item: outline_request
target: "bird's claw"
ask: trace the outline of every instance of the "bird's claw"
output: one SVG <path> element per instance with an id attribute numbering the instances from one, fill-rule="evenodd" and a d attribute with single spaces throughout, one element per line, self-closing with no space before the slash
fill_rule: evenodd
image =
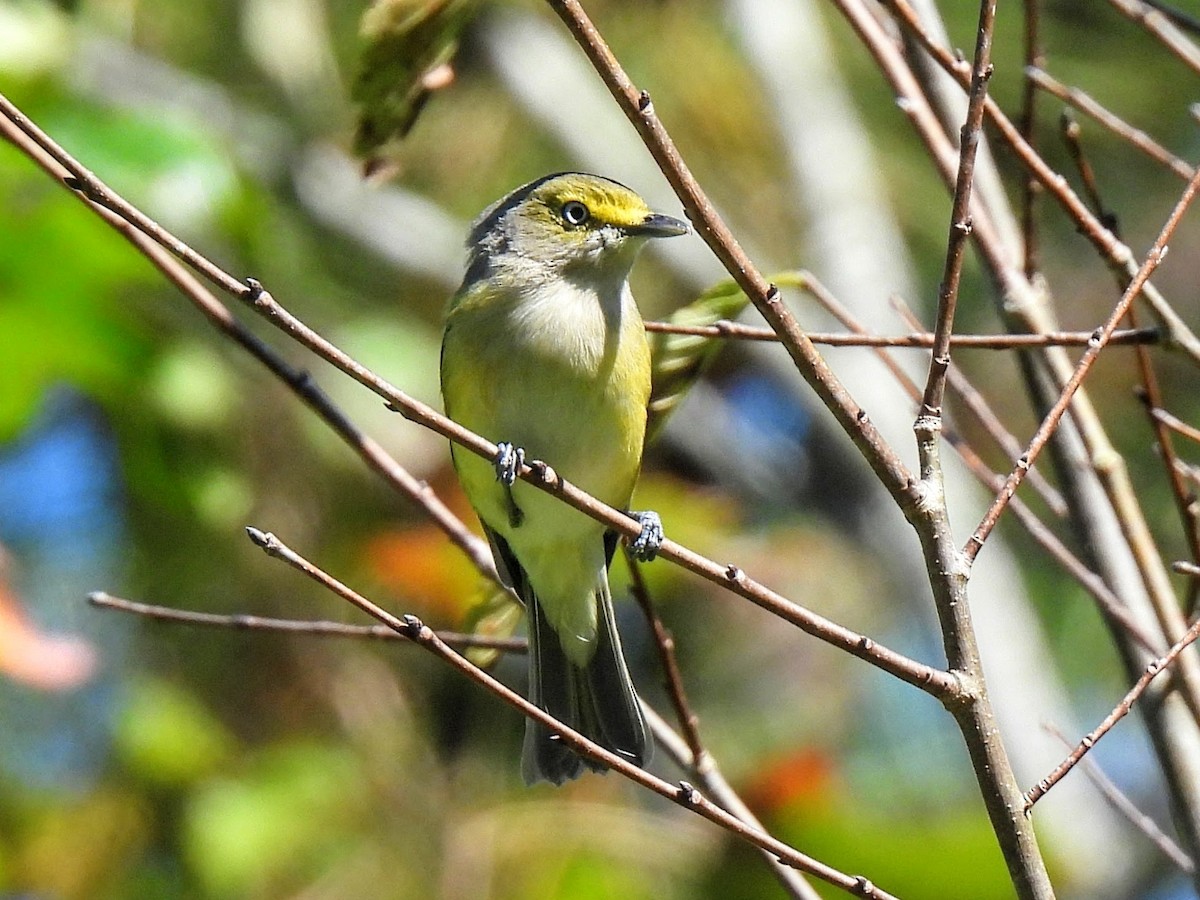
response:
<path id="1" fill-rule="evenodd" d="M 507 487 L 513 486 L 516 480 L 517 475 L 525 460 L 525 452 L 523 448 L 516 447 L 508 442 L 498 442 L 497 447 L 497 454 L 495 460 L 495 467 L 497 480 Z"/>
<path id="2" fill-rule="evenodd" d="M 630 512 L 630 515 L 641 524 L 641 533 L 630 543 L 630 550 L 639 561 L 648 562 L 655 558 L 665 538 L 664 530 L 659 516 L 655 511 Z"/>

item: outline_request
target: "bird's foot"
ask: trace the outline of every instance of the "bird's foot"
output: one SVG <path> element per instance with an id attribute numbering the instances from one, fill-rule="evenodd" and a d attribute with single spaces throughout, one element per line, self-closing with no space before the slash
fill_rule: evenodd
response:
<path id="1" fill-rule="evenodd" d="M 629 512 L 641 525 L 641 533 L 630 543 L 630 549 L 639 561 L 648 562 L 655 558 L 665 538 L 664 530 L 659 515 L 653 511 Z"/>
<path id="2" fill-rule="evenodd" d="M 508 442 L 498 442 L 497 447 L 497 454 L 494 462 L 497 480 L 507 487 L 513 486 L 519 471 L 525 460 L 525 452 L 523 448 L 516 447 Z"/>

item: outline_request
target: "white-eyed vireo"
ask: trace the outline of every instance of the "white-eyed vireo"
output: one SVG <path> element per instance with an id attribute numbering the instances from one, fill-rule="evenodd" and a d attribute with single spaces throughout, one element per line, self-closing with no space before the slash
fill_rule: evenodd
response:
<path id="1" fill-rule="evenodd" d="M 651 358 L 643 323 L 627 282 L 636 255 L 648 238 L 682 235 L 690 229 L 683 221 L 652 212 L 640 196 L 618 183 L 594 175 L 567 173 L 546 176 L 515 190 L 483 212 L 470 231 L 467 273 L 449 308 L 442 345 L 441 384 L 447 415 L 498 444 L 501 453 L 493 463 L 453 446 L 453 462 L 466 493 L 483 524 L 503 578 L 525 604 L 529 619 L 530 699 L 549 714 L 639 766 L 648 760 L 653 745 L 621 651 L 606 573 L 617 539 L 600 523 L 514 476 L 524 456 L 548 462 L 560 475 L 607 504 L 624 510 L 629 502 L 640 466 L 651 381 Z M 543 779 L 557 784 L 580 775 L 586 762 L 547 729 L 527 722 L 522 771 L 527 783 Z M 642 512 L 643 530 L 633 550 L 651 557 L 663 535 L 656 515 Z"/>

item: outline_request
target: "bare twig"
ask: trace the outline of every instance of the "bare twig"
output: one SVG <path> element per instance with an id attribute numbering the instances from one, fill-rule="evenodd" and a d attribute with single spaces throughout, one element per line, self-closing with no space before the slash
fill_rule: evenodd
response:
<path id="1" fill-rule="evenodd" d="M 1064 85 L 1036 65 L 1026 66 L 1025 75 L 1034 85 L 1091 118 L 1120 138 L 1185 180 L 1190 179 L 1195 172 L 1192 166 L 1169 151 L 1142 130 L 1134 127 L 1104 107 L 1081 89 Z"/>
<path id="2" fill-rule="evenodd" d="M 1083 148 L 1082 131 L 1078 123 L 1069 112 L 1064 111 L 1060 118 L 1060 131 L 1069 155 L 1077 170 L 1085 193 L 1091 203 L 1092 209 L 1103 224 L 1115 235 L 1120 235 L 1116 215 L 1107 209 L 1102 199 L 1094 171 Z"/>
<path id="3" fill-rule="evenodd" d="M 1049 774 L 1028 791 L 1025 796 L 1025 808 L 1027 812 L 1049 790 L 1062 779 L 1107 732 L 1131 710 L 1134 704 L 1149 686 L 1153 679 L 1176 659 L 1182 651 L 1200 636 L 1200 620 L 1196 620 L 1189 628 L 1181 640 L 1174 644 L 1166 654 L 1150 663 L 1143 674 L 1112 712 L 1091 732 L 1081 740 L 1072 753 Z"/>
<path id="4" fill-rule="evenodd" d="M 1044 64 L 1043 52 L 1040 43 L 1040 0 L 1023 0 L 1023 40 L 1026 75 L 1022 83 L 1022 102 L 1019 120 L 1020 135 L 1032 148 L 1036 148 L 1037 100 L 1038 95 L 1033 81 L 1028 75 L 1029 69 Z M 1025 277 L 1031 280 L 1039 270 L 1037 212 L 1041 186 L 1029 172 L 1021 180 L 1021 222 Z"/>
<path id="5" fill-rule="evenodd" d="M 1194 72 L 1200 74 L 1200 50 L 1176 24 L 1173 18 L 1156 9 L 1154 5 L 1140 0 L 1110 0 L 1111 4 L 1121 13 L 1142 26 Z"/>
<path id="6" fill-rule="evenodd" d="M 1011 463 L 1015 463 L 1023 449 L 1015 436 L 1011 434 L 980 392 L 976 390 L 957 366 L 951 365 L 947 372 L 950 387 L 962 405 L 976 420 L 1005 454 Z M 1056 515 L 1063 516 L 1067 511 L 1066 503 L 1060 493 L 1035 468 L 1029 474 L 1030 483 Z M 921 323 L 900 298 L 893 298 L 893 309 L 913 327 L 921 328 Z M 989 486 L 993 487 L 989 478 Z"/>
<path id="7" fill-rule="evenodd" d="M 1185 422 L 1161 407 L 1155 406 L 1149 411 L 1153 418 L 1171 430 L 1192 441 L 1200 444 L 1200 429 Z"/>
<path id="8" fill-rule="evenodd" d="M 1034 334 L 1006 334 L 984 335 L 951 334 L 950 346 L 955 349 L 1009 350 L 1053 346 L 1086 346 L 1095 332 L 1054 331 Z M 722 320 L 710 325 L 682 325 L 666 322 L 649 321 L 645 323 L 647 331 L 705 337 L 740 339 L 764 342 L 779 342 L 779 335 L 771 329 Z M 819 332 L 805 332 L 813 344 L 848 348 L 871 347 L 928 349 L 934 346 L 934 336 L 931 332 L 917 332 L 902 335 L 842 334 Z M 1109 344 L 1138 345 L 1160 343 L 1161 333 L 1154 328 L 1116 330 Z"/>
<path id="9" fill-rule="evenodd" d="M 404 641 L 406 637 L 387 625 L 364 626 L 337 622 L 282 619 L 245 614 L 215 614 L 142 603 L 117 597 L 98 591 L 88 595 L 88 602 L 95 607 L 122 612 L 153 620 L 203 627 L 295 634 L 307 636 L 368 639 L 388 641 Z M 457 648 L 482 648 L 522 654 L 528 650 L 525 638 L 503 638 L 438 630 L 436 635 L 449 646 Z"/>
<path id="10" fill-rule="evenodd" d="M 1200 19 L 1179 9 L 1163 0 L 1143 0 L 1146 4 L 1161 12 L 1171 21 L 1182 29 L 1195 34 L 1200 34 Z"/>
<path id="11" fill-rule="evenodd" d="M 1107 616 L 1122 627 L 1142 646 L 1151 653 L 1158 654 L 1160 645 L 1129 612 L 1100 576 L 1087 567 L 1033 512 L 1018 496 L 1010 502 L 1012 512 L 1031 537 L 1063 567 L 1096 601 Z M 983 412 L 980 422 L 1005 449 L 1014 438 L 997 435 L 993 428 L 1002 429 L 1001 423 L 955 365 L 948 370 L 949 385 L 976 415 Z M 990 469 L 971 445 L 951 428 L 946 427 L 942 434 L 975 477 L 993 493 L 1003 486 L 1004 478 Z M 831 314 L 856 334 L 865 332 L 865 326 L 828 292 L 821 289 L 813 294 Z M 875 352 L 916 405 L 920 402 L 920 390 L 885 349 L 879 347 Z M 912 327 L 920 328 L 921 324 L 909 308 L 897 298 L 893 305 L 896 310 Z M 1055 500 L 1063 502 L 1047 483 L 1045 490 L 1051 493 L 1045 498 L 1053 508 Z M 1030 473 L 1031 481 L 1041 478 L 1035 470 Z M 1019 446 L 1009 458 L 1015 458 L 1020 452 Z"/>
<path id="12" fill-rule="evenodd" d="M 1148 416 L 1175 505 L 1193 561 L 1200 562 L 1200 508 L 1195 491 L 1189 488 L 1181 468 L 1172 437 L 1172 429 L 1161 416 L 1163 399 L 1159 382 L 1148 353 L 1140 349 L 1136 356 L 1142 384 L 1136 392 Z M 1200 582 L 1192 580 L 1189 585 L 1189 599 L 1185 605 L 1189 612 L 1193 612 L 1200 593 Z"/>
<path id="13" fill-rule="evenodd" d="M 1109 803 L 1152 842 L 1170 861 L 1186 874 L 1192 874 L 1195 869 L 1194 863 L 1188 854 L 1162 830 L 1152 818 L 1141 811 L 1107 776 L 1090 758 L 1086 757 L 1080 761 L 1081 768 Z M 1060 729 L 1051 723 L 1045 723 L 1045 729 L 1060 740 L 1068 750 L 1072 746 Z"/>
<path id="14" fill-rule="evenodd" d="M 972 225 L 970 211 L 976 156 L 987 95 L 987 86 L 992 73 L 991 48 L 996 8 L 995 0 L 985 0 L 981 4 L 970 84 L 967 115 L 960 132 L 960 157 L 952 204 L 945 262 L 939 289 L 934 331 L 935 337 L 927 380 L 917 424 L 918 447 L 933 450 L 922 455 L 922 482 L 936 480 L 940 491 L 943 478 L 936 455 L 937 433 L 940 429 L 947 371 L 950 365 L 950 340 L 957 305 L 961 272 Z"/>
<path id="15" fill-rule="evenodd" d="M 651 628 L 663 671 L 665 685 L 680 726 L 680 730 L 696 765 L 700 765 L 709 757 L 699 734 L 699 720 L 687 698 L 676 656 L 674 639 L 658 615 L 651 598 L 637 558 L 626 545 L 625 556 L 631 579 L 631 591 Z"/>
<path id="16" fill-rule="evenodd" d="M 656 741 L 656 745 L 666 752 L 682 770 L 688 772 L 711 798 L 733 815 L 753 828 L 765 831 L 759 820 L 727 781 L 710 754 L 698 759 L 692 755 L 686 741 L 676 732 L 651 708 L 644 704 L 643 708 Z M 820 900 L 820 896 L 803 878 L 800 872 L 784 863 L 768 851 L 762 850 L 762 856 L 785 891 L 795 900 Z"/>
<path id="17" fill-rule="evenodd" d="M 1087 207 L 1070 188 L 1066 180 L 1052 169 L 1022 137 L 1019 131 L 990 96 L 985 102 L 985 111 L 989 121 L 1027 170 L 1036 177 L 1047 193 L 1055 199 L 1102 256 L 1108 261 L 1123 291 L 1127 291 L 1140 272 L 1139 265 L 1131 249 L 1120 241 Z M 936 42 L 925 28 L 907 0 L 882 0 L 904 29 L 916 39 L 938 65 L 967 89 L 971 81 L 970 67 Z M 1194 362 L 1200 363 L 1200 340 L 1153 284 L 1144 277 L 1137 291 L 1143 296 L 1166 331 L 1166 339 L 1186 352 Z"/>
<path id="18" fill-rule="evenodd" d="M 1020 896 L 1043 899 L 1053 895 L 1030 823 L 1016 811 L 1020 793 L 998 732 L 984 687 L 965 595 L 966 557 L 937 536 L 949 533 L 948 522 L 934 520 L 929 490 L 918 484 L 842 387 L 784 307 L 777 288 L 766 285 L 706 199 L 653 110 L 649 95 L 634 86 L 576 0 L 547 0 L 552 8 L 560 15 L 640 135 L 678 195 L 699 232 L 773 328 L 779 331 L 798 369 L 845 430 L 914 527 L 922 543 L 939 613 L 953 620 L 953 627 L 945 632 L 948 661 L 965 690 L 945 703 L 959 724 L 970 753 L 992 823 Z"/>
<path id="19" fill-rule="evenodd" d="M 66 183 L 68 178 L 81 187 L 68 186 L 88 203 L 89 207 L 134 246 L 144 256 L 199 309 L 211 325 L 260 362 L 307 405 L 385 481 L 424 510 L 449 539 L 486 575 L 498 581 L 487 542 L 473 534 L 424 482 L 414 477 L 373 439 L 362 433 L 319 387 L 308 372 L 292 366 L 242 324 L 220 300 L 180 264 L 179 260 L 222 285 L 235 284 L 237 294 L 245 287 L 208 260 L 143 215 L 94 176 L 27 119 L 0 94 L 0 134 L 22 150 L 53 177 Z M 90 198 L 103 197 L 103 204 Z"/>

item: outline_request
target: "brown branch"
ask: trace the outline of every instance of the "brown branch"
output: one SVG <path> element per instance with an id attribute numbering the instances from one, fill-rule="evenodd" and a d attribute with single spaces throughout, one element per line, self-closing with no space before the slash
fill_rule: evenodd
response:
<path id="1" fill-rule="evenodd" d="M 1115 235 L 1119 235 L 1117 216 L 1107 208 L 1102 199 L 1094 171 L 1084 150 L 1082 140 L 1082 129 L 1069 112 L 1064 111 L 1060 118 L 1060 132 L 1069 155 L 1079 175 L 1084 192 L 1091 204 L 1093 210 L 1100 220 Z"/>
<path id="2" fill-rule="evenodd" d="M 1022 447 L 1013 434 L 1008 430 L 980 392 L 973 386 L 959 367 L 951 365 L 947 373 L 950 387 L 958 400 L 1007 457 L 1010 463 L 1015 463 L 1022 451 Z M 1067 512 L 1067 504 L 1061 495 L 1036 468 L 1029 473 L 1030 483 L 1057 516 L 1064 516 Z M 891 300 L 893 308 L 911 327 L 921 328 L 922 324 L 901 298 L 895 297 Z M 986 481 L 994 492 L 994 472 Z"/>
<path id="3" fill-rule="evenodd" d="M 1101 577 L 1085 565 L 1033 512 L 1018 496 L 1010 502 L 1012 512 L 1030 535 L 1053 559 L 1093 597 L 1105 615 L 1121 626 L 1144 648 L 1153 654 L 1158 654 L 1160 645 L 1130 613 Z M 998 436 L 992 429 L 1002 429 L 1001 423 L 956 366 L 952 365 L 948 371 L 950 387 L 978 417 L 983 412 L 980 422 L 1006 450 L 1010 441 L 1015 442 L 1011 435 Z M 953 429 L 947 427 L 942 434 L 975 477 L 994 494 L 1002 488 L 1005 479 L 987 465 L 970 444 Z M 866 329 L 845 307 L 825 290 L 813 293 L 826 309 L 846 327 L 857 333 L 864 333 Z M 876 349 L 878 356 L 913 402 L 920 404 L 920 390 L 884 348 Z M 896 298 L 894 305 L 897 313 L 913 327 L 920 328 L 921 324 L 909 308 Z M 1044 490 L 1051 492 L 1045 499 L 1053 507 L 1054 501 L 1063 502 L 1047 483 Z M 1041 475 L 1035 470 L 1030 473 L 1031 482 L 1042 482 Z M 1015 458 L 1020 452 L 1019 447 L 1010 458 Z"/>
<path id="4" fill-rule="evenodd" d="M 908 471 L 840 385 L 782 305 L 778 290 L 768 287 L 717 218 L 653 111 L 649 95 L 635 88 L 576 0 L 547 0 L 570 29 L 676 191 L 698 231 L 772 327 L 779 331 L 799 371 L 846 431 L 913 526 L 921 542 L 944 633 L 948 661 L 963 690 L 943 700 L 961 728 L 994 830 L 1020 896 L 1043 898 L 1053 896 L 1032 828 L 1015 810 L 1020 795 L 984 689 L 965 592 L 968 559 L 939 537 L 951 534 L 942 505 L 940 513 L 931 507 L 936 498 L 921 484 L 915 484 Z"/>
<path id="5" fill-rule="evenodd" d="M 1023 0 L 1023 40 L 1026 75 L 1022 82 L 1022 102 L 1019 120 L 1020 135 L 1036 151 L 1037 89 L 1028 74 L 1029 69 L 1045 64 L 1039 34 L 1041 17 L 1040 12 L 1041 0 Z M 1026 279 L 1031 280 L 1039 270 L 1037 212 L 1041 186 L 1029 172 L 1021 180 L 1021 219 L 1024 262 L 1023 268 Z"/>
<path id="6" fill-rule="evenodd" d="M 1080 763 L 1084 772 L 1109 803 L 1149 840 L 1175 865 L 1186 874 L 1194 874 L 1195 867 L 1191 857 L 1163 831 L 1153 819 L 1141 811 L 1105 774 L 1102 769 L 1086 756 Z M 1044 728 L 1063 743 L 1068 750 L 1072 745 L 1059 728 L 1051 723 L 1045 723 Z"/>
<path id="7" fill-rule="evenodd" d="M 892 896 L 861 876 L 851 876 L 830 867 L 739 819 L 686 782 L 671 784 L 630 763 L 566 726 L 455 651 L 417 617 L 409 615 L 397 616 L 384 610 L 291 549 L 272 534 L 248 527 L 249 537 L 270 556 L 279 559 L 396 632 L 449 664 L 465 676 L 557 735 L 574 751 L 617 772 L 632 781 L 696 813 L 745 841 L 777 857 L 784 863 L 861 897 L 889 900 Z"/>
<path id="8" fill-rule="evenodd" d="M 1104 735 L 1131 710 L 1134 704 L 1158 674 L 1171 665 L 1181 652 L 1200 636 L 1200 619 L 1188 628 L 1182 639 L 1172 646 L 1165 655 L 1150 663 L 1142 675 L 1121 701 L 1092 732 L 1085 736 L 1070 754 L 1048 775 L 1031 788 L 1025 795 L 1025 808 L 1026 812 L 1071 770 Z"/>
<path id="9" fill-rule="evenodd" d="M 979 143 L 988 85 L 992 74 L 991 49 L 996 9 L 995 0 L 983 0 L 981 4 L 968 98 L 967 117 L 960 131 L 960 159 L 953 195 L 945 261 L 939 289 L 934 328 L 935 337 L 926 384 L 915 429 L 918 437 L 918 447 L 934 451 L 922 453 L 922 482 L 937 481 L 936 489 L 941 491 L 943 479 L 936 453 L 937 434 L 940 430 L 947 372 L 950 365 L 950 338 L 957 306 L 962 268 L 972 227 L 970 210 L 977 149 Z"/>
<path id="10" fill-rule="evenodd" d="M 641 609 L 652 631 L 662 668 L 666 688 L 680 726 L 680 730 L 695 763 L 698 767 L 709 757 L 698 731 L 699 720 L 687 698 L 676 656 L 674 639 L 660 618 L 651 598 L 637 558 L 627 545 L 624 549 L 627 566 L 631 576 L 631 593 Z"/>
<path id="11" fill-rule="evenodd" d="M 1153 5 L 1137 0 L 1110 0 L 1111 5 L 1128 18 L 1137 23 L 1156 38 L 1181 61 L 1196 73 L 1200 75 L 1200 50 L 1180 29 L 1171 18 L 1158 10 Z"/>
<path id="12" fill-rule="evenodd" d="M 1164 409 L 1156 406 L 1149 411 L 1154 419 L 1173 431 L 1200 445 L 1200 429 L 1185 422 Z"/>
<path id="13" fill-rule="evenodd" d="M 308 636 L 365 639 L 388 641 L 403 641 L 407 637 L 386 625 L 363 626 L 337 622 L 282 619 L 245 614 L 217 614 L 178 609 L 128 600 L 97 591 L 87 595 L 88 603 L 98 608 L 117 611 L 153 620 L 202 627 L 294 634 Z M 438 630 L 436 635 L 449 646 L 462 649 L 475 648 L 493 649 L 509 653 L 523 654 L 527 652 L 527 641 L 523 638 L 503 638 Z"/>
<path id="14" fill-rule="evenodd" d="M 1066 86 L 1037 66 L 1027 66 L 1025 72 L 1027 78 L 1041 90 L 1053 96 L 1087 116 L 1158 163 L 1164 166 L 1183 179 L 1188 180 L 1194 175 L 1194 168 L 1157 142 L 1144 131 L 1131 125 L 1093 99 L 1089 94 L 1077 88 Z"/>
<path id="15" fill-rule="evenodd" d="M 978 335 L 954 334 L 950 335 L 950 346 L 955 349 L 1011 350 L 1055 346 L 1086 346 L 1095 332 L 1054 331 L 1046 333 Z M 681 325 L 667 322 L 649 321 L 645 323 L 647 331 L 704 337 L 738 339 L 761 342 L 779 342 L 779 336 L 771 329 L 722 320 L 710 325 Z M 845 348 L 874 347 L 928 349 L 934 346 L 934 334 L 925 331 L 901 335 L 847 334 L 818 332 L 805 332 L 813 344 Z M 1154 328 L 1116 330 L 1109 343 L 1133 345 L 1156 344 L 1161 341 L 1161 332 Z"/>
<path id="16" fill-rule="evenodd" d="M 1200 19 L 1177 8 L 1167 3 L 1163 0 L 1144 0 L 1145 4 L 1160 12 L 1181 29 L 1190 32 L 1194 35 L 1200 34 Z"/>
<path id="17" fill-rule="evenodd" d="M 871 639 L 808 610 L 759 583 L 734 564 L 719 564 L 667 538 L 658 549 L 658 558 L 667 559 L 755 603 L 818 638 L 839 647 L 940 698 L 958 691 L 958 682 L 947 673 L 911 659 L 878 644 Z M 494 459 L 498 453 L 495 445 L 400 391 L 349 357 L 282 308 L 266 291 L 260 291 L 253 301 L 272 322 L 303 344 L 388 401 L 392 406 L 406 418 L 439 433 L 485 458 Z M 609 507 L 560 477 L 545 461 L 529 460 L 517 475 L 627 537 L 636 538 L 641 530 L 640 522 L 622 511 Z"/>
<path id="18" fill-rule="evenodd" d="M 1148 353 L 1140 347 L 1136 356 L 1142 386 L 1135 392 L 1147 414 L 1184 534 L 1193 562 L 1200 562 L 1200 509 L 1195 491 L 1189 488 L 1179 465 L 1180 461 L 1172 439 L 1172 429 L 1157 413 L 1163 412 L 1162 407 L 1163 399 L 1159 381 Z M 1194 612 L 1197 599 L 1200 595 L 1200 582 L 1192 580 L 1189 585 L 1189 597 L 1185 607 L 1190 612 Z"/>
<path id="19" fill-rule="evenodd" d="M 707 755 L 699 760 L 693 756 L 685 740 L 664 721 L 653 708 L 644 705 L 643 709 L 656 741 L 656 747 L 661 748 L 683 771 L 687 771 L 713 800 L 733 815 L 753 828 L 765 831 L 757 817 L 725 779 L 712 757 Z M 760 851 L 765 861 L 790 897 L 800 900 L 820 900 L 820 896 L 803 878 L 801 873 L 785 864 L 768 851 Z"/>
<path id="20" fill-rule="evenodd" d="M 424 510 L 455 546 L 459 547 L 481 573 L 498 581 L 487 543 L 472 533 L 423 481 L 416 478 L 373 439 L 362 433 L 319 387 L 308 372 L 291 365 L 241 323 L 221 301 L 180 264 L 180 259 L 207 278 L 217 274 L 216 283 L 236 285 L 235 294 L 246 289 L 241 283 L 144 216 L 63 150 L 0 95 L 0 133 L 56 180 L 60 180 L 151 263 L 203 314 L 212 326 L 259 361 L 313 411 L 385 481 Z M 95 202 L 92 197 L 103 197 L 104 203 Z"/>

